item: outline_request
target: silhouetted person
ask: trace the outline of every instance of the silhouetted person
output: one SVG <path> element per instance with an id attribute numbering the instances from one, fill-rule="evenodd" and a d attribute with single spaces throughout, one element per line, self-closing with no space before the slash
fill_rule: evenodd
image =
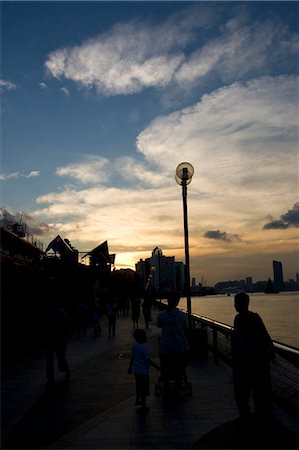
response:
<path id="1" fill-rule="evenodd" d="M 151 318 L 151 302 L 149 297 L 145 296 L 144 299 L 142 307 L 143 315 L 146 327 L 147 329 L 149 325 L 149 323 L 152 319 Z"/>
<path id="2" fill-rule="evenodd" d="M 145 412 L 150 409 L 146 406 L 146 398 L 150 393 L 149 370 L 149 366 L 152 366 L 159 370 L 159 366 L 154 363 L 150 358 L 151 354 L 149 349 L 145 344 L 147 339 L 145 331 L 141 329 L 135 329 L 133 335 L 136 342 L 132 347 L 131 354 L 131 358 L 128 371 L 129 374 L 134 373 L 136 386 L 136 400 L 135 405 L 141 405 L 140 411 Z"/>
<path id="3" fill-rule="evenodd" d="M 124 314 L 128 315 L 130 310 L 130 298 L 127 296 L 126 295 L 124 302 Z"/>
<path id="4" fill-rule="evenodd" d="M 95 338 L 101 336 L 101 330 L 100 317 L 99 308 L 95 307 L 94 308 L 92 315 L 92 320 L 93 334 Z"/>
<path id="5" fill-rule="evenodd" d="M 138 323 L 140 315 L 140 302 L 138 298 L 133 298 L 131 304 L 131 315 L 133 323 L 133 328 L 138 328 Z"/>
<path id="6" fill-rule="evenodd" d="M 168 302 L 167 309 L 159 313 L 157 320 L 157 325 L 161 328 L 160 351 L 161 374 L 166 382 L 166 391 L 168 388 L 167 382 L 171 379 L 175 379 L 178 386 L 180 386 L 182 378 L 186 378 L 185 369 L 188 363 L 189 345 L 185 333 L 188 327 L 188 321 L 186 315 L 177 308 L 180 298 L 179 294 L 175 292 L 168 295 Z"/>
<path id="7" fill-rule="evenodd" d="M 87 335 L 86 334 L 87 330 L 88 320 L 89 310 L 86 304 L 82 301 L 83 302 L 78 303 L 76 307 L 77 321 L 78 331 L 78 335 L 79 337 Z"/>
<path id="8" fill-rule="evenodd" d="M 235 316 L 234 325 L 234 329 L 232 337 L 232 348 L 233 378 L 236 402 L 239 410 L 240 418 L 242 424 L 246 423 L 250 418 L 250 411 L 249 402 L 251 391 L 253 394 L 256 418 L 259 424 L 265 424 L 271 418 L 272 406 L 270 360 L 274 355 L 274 347 L 272 341 L 260 316 L 256 313 L 249 310 L 249 296 L 244 292 L 237 294 L 234 298 L 235 309 L 239 313 Z"/>
<path id="9" fill-rule="evenodd" d="M 114 337 L 115 335 L 116 324 L 117 312 L 117 306 L 116 302 L 112 296 L 109 300 L 109 301 L 107 304 L 106 311 L 108 322 L 108 328 L 109 336 L 111 336 L 111 333 Z"/>
<path id="10" fill-rule="evenodd" d="M 49 385 L 53 385 L 55 381 L 54 372 L 54 354 L 56 355 L 59 371 L 65 373 L 65 379 L 69 381 L 70 375 L 70 370 L 66 358 L 67 335 L 68 331 L 68 321 L 66 311 L 61 307 L 51 303 L 47 308 L 42 330 L 46 361 L 46 373 Z"/>

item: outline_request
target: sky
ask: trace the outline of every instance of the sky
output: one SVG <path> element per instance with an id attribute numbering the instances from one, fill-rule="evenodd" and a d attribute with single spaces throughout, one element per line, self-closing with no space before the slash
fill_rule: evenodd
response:
<path id="1" fill-rule="evenodd" d="M 254 281 L 273 278 L 272 259 L 282 261 L 285 279 L 294 278 L 299 269 L 298 252 L 299 201 L 298 194 L 298 72 L 299 67 L 298 2 L 247 2 L 113 1 L 21 2 L 1 1 L 1 171 L 1 206 L 13 214 L 20 214 L 30 230 L 47 245 L 57 235 L 67 239 L 81 252 L 86 252 L 107 240 L 110 253 L 116 253 L 116 268 L 126 267 L 134 269 L 137 261 L 151 256 L 152 250 L 158 245 L 166 256 L 175 256 L 176 261 L 184 261 L 184 245 L 182 189 L 175 181 L 176 166 L 182 162 L 190 162 L 194 168 L 194 175 L 188 187 L 188 216 L 191 277 L 204 278 L 210 286 L 219 281 L 241 279 L 251 276 Z"/>

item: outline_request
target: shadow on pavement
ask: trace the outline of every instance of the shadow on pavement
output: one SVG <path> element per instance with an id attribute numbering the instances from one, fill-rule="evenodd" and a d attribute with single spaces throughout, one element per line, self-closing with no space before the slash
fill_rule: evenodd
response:
<path id="1" fill-rule="evenodd" d="M 258 449 L 281 449 L 285 450 L 292 449 L 298 449 L 298 443 L 297 438 L 293 435 L 284 427 L 273 418 L 273 421 L 265 427 L 259 426 L 252 421 L 247 427 L 241 427 L 238 420 L 228 422 L 218 427 L 205 435 L 193 444 L 192 449 L 249 449 L 255 450 Z"/>
<path id="2" fill-rule="evenodd" d="M 67 433 L 94 417 L 124 400 L 134 395 L 134 386 L 129 376 L 125 376 L 127 373 L 128 359 L 118 359 L 114 354 L 107 352 L 85 361 L 73 370 L 70 382 L 59 381 L 53 386 L 45 390 L 38 400 L 25 415 L 9 437 L 6 442 L 2 443 L 1 449 L 38 449 L 43 448 Z"/>
<path id="3" fill-rule="evenodd" d="M 24 417 L 22 421 L 17 426 L 13 433 L 4 444 L 3 449 L 16 448 L 22 449 L 35 448 L 41 448 L 53 439 L 58 438 L 60 434 L 64 432 L 65 428 L 65 424 L 63 419 L 65 402 L 68 395 L 68 383 L 62 382 L 50 388 L 49 387 Z"/>

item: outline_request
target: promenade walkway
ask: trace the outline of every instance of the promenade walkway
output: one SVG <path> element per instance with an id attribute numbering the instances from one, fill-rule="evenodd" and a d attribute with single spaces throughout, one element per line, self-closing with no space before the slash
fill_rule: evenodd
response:
<path id="1" fill-rule="evenodd" d="M 3 376 L 1 390 L 2 427 L 1 428 L 2 448 L 35 449 L 183 449 L 195 448 L 234 449 L 248 448 L 298 449 L 298 441 L 293 433 L 276 419 L 270 429 L 258 433 L 253 427 L 245 433 L 238 428 L 236 420 L 238 415 L 234 400 L 231 369 L 222 362 L 215 364 L 211 355 L 206 361 L 192 360 L 187 369 L 187 374 L 192 384 L 192 396 L 184 390 L 167 400 L 155 395 L 154 385 L 159 373 L 151 367 L 151 395 L 148 402 L 151 411 L 144 415 L 136 412 L 134 376 L 127 374 L 132 342 L 133 344 L 131 316 L 122 316 L 117 320 L 116 337 L 108 337 L 106 318 L 102 317 L 102 336 L 96 339 L 89 333 L 83 338 L 71 337 L 68 345 L 67 356 L 71 370 L 71 381 L 66 384 L 58 372 L 54 389 L 46 389 L 45 366 L 42 355 L 37 355 L 10 370 Z M 148 345 L 152 352 L 154 361 L 159 363 L 158 352 L 158 338 L 160 331 L 155 325 L 157 311 L 153 311 L 153 321 L 147 331 Z M 139 326 L 145 327 L 142 317 Z"/>

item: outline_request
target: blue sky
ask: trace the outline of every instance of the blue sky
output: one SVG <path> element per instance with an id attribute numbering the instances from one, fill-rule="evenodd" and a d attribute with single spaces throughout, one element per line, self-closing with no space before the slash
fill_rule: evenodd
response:
<path id="1" fill-rule="evenodd" d="M 294 277 L 298 267 L 297 257 L 299 212 L 298 195 L 298 3 L 294 2 L 67 2 L 1 2 L 1 173 L 1 205 L 12 213 L 23 212 L 27 222 L 46 244 L 58 234 L 67 239 L 81 251 L 89 250 L 107 239 L 110 252 L 117 254 L 116 265 L 132 267 L 141 258 L 148 257 L 153 247 L 160 246 L 165 254 L 183 261 L 184 253 L 181 193 L 174 180 L 175 167 L 184 160 L 192 163 L 196 172 L 188 189 L 191 272 L 199 281 L 203 275 L 209 282 L 253 276 L 255 280 L 272 277 L 272 258 L 283 261 L 286 278 Z"/>

